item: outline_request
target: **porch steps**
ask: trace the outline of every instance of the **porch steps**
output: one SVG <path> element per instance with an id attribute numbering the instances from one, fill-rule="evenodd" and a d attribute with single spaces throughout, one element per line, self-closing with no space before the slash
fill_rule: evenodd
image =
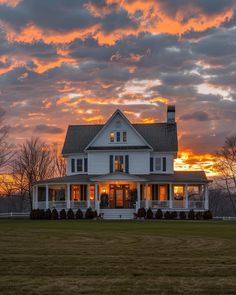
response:
<path id="1" fill-rule="evenodd" d="M 124 220 L 133 219 L 134 217 L 135 209 L 100 209 L 100 213 L 103 214 L 103 218 L 105 219 L 114 220 Z"/>

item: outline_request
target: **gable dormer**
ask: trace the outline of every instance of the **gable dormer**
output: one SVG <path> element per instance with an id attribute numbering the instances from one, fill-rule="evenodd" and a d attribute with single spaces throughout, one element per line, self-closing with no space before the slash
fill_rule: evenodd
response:
<path id="1" fill-rule="evenodd" d="M 106 123 L 100 131 L 93 139 L 86 148 L 85 150 L 97 150 L 114 149 L 118 148 L 119 149 L 126 149 L 124 148 L 131 149 L 133 148 L 138 149 L 145 149 L 152 150 L 152 148 L 136 129 L 132 125 L 129 121 L 120 110 L 117 110 L 112 116 Z"/>

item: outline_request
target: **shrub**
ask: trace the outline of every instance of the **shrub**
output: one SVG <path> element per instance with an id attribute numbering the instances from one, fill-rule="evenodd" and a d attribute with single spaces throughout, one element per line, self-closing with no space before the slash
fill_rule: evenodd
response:
<path id="1" fill-rule="evenodd" d="M 36 209 L 32 209 L 30 215 L 30 219 L 35 220 L 36 218 Z"/>
<path id="2" fill-rule="evenodd" d="M 83 211 L 82 213 L 81 209 L 78 209 L 76 213 L 76 219 L 82 219 L 83 217 Z"/>
<path id="3" fill-rule="evenodd" d="M 51 217 L 53 220 L 57 220 L 58 218 L 58 211 L 54 208 L 52 211 Z"/>
<path id="4" fill-rule="evenodd" d="M 202 212 L 198 212 L 195 214 L 195 218 L 198 220 L 199 220 L 203 219 L 203 215 Z"/>
<path id="5" fill-rule="evenodd" d="M 92 209 L 90 208 L 89 207 L 86 211 L 85 216 L 86 219 L 93 219 L 94 217 L 94 213 Z"/>
<path id="6" fill-rule="evenodd" d="M 153 213 L 150 207 L 147 211 L 146 218 L 149 219 L 153 219 Z"/>
<path id="7" fill-rule="evenodd" d="M 97 218 L 98 215 L 96 209 L 93 214 L 94 214 L 94 218 Z"/>
<path id="8" fill-rule="evenodd" d="M 183 211 L 182 210 L 179 214 L 179 218 L 182 220 L 185 220 L 186 218 L 186 213 Z"/>
<path id="9" fill-rule="evenodd" d="M 72 219 L 74 219 L 74 213 L 72 209 L 70 208 L 67 213 L 67 218 L 71 220 Z"/>
<path id="10" fill-rule="evenodd" d="M 193 210 L 190 210 L 188 214 L 188 219 L 190 220 L 194 220 L 195 219 L 195 215 Z"/>
<path id="11" fill-rule="evenodd" d="M 137 213 L 137 217 L 140 218 L 145 218 L 146 216 L 146 212 L 145 208 L 139 208 Z"/>
<path id="12" fill-rule="evenodd" d="M 60 212 L 60 219 L 62 220 L 66 219 L 66 213 L 65 209 L 62 209 Z"/>
<path id="13" fill-rule="evenodd" d="M 210 210 L 206 210 L 208 211 L 204 211 L 203 215 L 203 219 L 205 220 L 212 219 L 212 214 Z"/>
<path id="14" fill-rule="evenodd" d="M 176 211 L 171 211 L 170 214 L 170 219 L 177 219 L 178 216 Z"/>
<path id="15" fill-rule="evenodd" d="M 158 209 L 155 215 L 155 218 L 158 219 L 162 219 L 163 217 L 163 213 L 161 209 Z"/>
<path id="16" fill-rule="evenodd" d="M 164 214 L 164 218 L 167 219 L 171 219 L 171 216 L 169 211 L 166 211 Z"/>
<path id="17" fill-rule="evenodd" d="M 50 220 L 52 215 L 52 213 L 50 209 L 47 209 L 45 213 L 45 219 Z"/>

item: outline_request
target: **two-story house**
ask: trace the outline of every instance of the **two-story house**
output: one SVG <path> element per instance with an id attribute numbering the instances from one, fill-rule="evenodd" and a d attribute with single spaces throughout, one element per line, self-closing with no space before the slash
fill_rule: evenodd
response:
<path id="1" fill-rule="evenodd" d="M 177 128 L 175 120 L 175 106 L 167 106 L 167 122 L 163 123 L 141 124 L 132 124 L 120 110 L 116 111 L 104 125 L 81 125 L 69 126 L 62 153 L 67 163 L 67 173 L 65 177 L 50 179 L 36 183 L 34 187 L 34 208 L 46 209 L 48 208 L 67 209 L 71 208 L 75 210 L 79 208 L 84 211 L 90 207 L 106 218 L 133 218 L 133 213 L 140 208 L 151 208 L 154 212 L 159 208 L 163 210 L 188 211 L 192 209 L 203 211 L 208 209 L 208 181 L 204 171 L 174 171 L 174 160 L 177 156 L 178 147 Z"/>

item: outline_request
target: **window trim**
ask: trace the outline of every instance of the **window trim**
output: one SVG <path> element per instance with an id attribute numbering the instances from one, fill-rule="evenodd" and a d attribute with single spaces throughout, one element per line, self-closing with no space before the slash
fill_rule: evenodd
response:
<path id="1" fill-rule="evenodd" d="M 86 157 L 80 156 L 82 157 L 76 157 L 70 158 L 70 174 L 87 174 L 88 172 L 88 158 Z M 81 160 L 82 168 L 82 170 L 78 170 L 77 167 L 78 169 L 78 164 L 77 164 L 79 160 Z M 87 162 L 87 171 L 85 170 L 86 166 L 85 162 Z"/>

